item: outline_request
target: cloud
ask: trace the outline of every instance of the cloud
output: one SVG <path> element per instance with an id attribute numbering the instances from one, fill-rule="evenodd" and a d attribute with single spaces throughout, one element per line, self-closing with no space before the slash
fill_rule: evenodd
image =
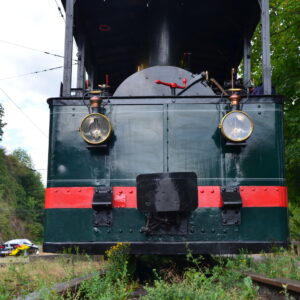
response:
<path id="1" fill-rule="evenodd" d="M 19 147 L 25 149 L 31 156 L 36 168 L 42 172 L 44 184 L 46 176 L 48 145 L 48 140 L 40 131 L 48 135 L 49 121 L 49 109 L 46 100 L 51 97 L 55 97 L 59 95 L 60 84 L 62 80 L 62 69 L 43 73 L 6 80 L 1 80 L 3 78 L 55 67 L 63 65 L 63 59 L 26 49 L 6 44 L 0 43 L 0 86 L 40 129 L 38 130 L 11 102 L 0 90 L 0 100 L 5 110 L 5 121 L 7 125 L 4 129 L 4 134 L 1 146 L 6 148 L 10 152 Z M 6 41 L 57 54 L 63 55 L 64 39 L 64 23 L 53 0 L 46 0 L 42 1 L 32 0 L 23 1 L 17 0 L 11 0 L 1 2 L 0 33 L 0 40 Z"/>

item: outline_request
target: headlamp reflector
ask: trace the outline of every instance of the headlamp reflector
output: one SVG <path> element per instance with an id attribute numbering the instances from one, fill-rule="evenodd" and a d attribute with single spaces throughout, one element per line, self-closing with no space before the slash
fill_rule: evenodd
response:
<path id="1" fill-rule="evenodd" d="M 84 140 L 88 143 L 93 144 L 100 144 L 106 141 L 109 137 L 111 133 L 112 129 L 111 123 L 109 119 L 105 115 L 98 113 L 93 113 L 88 115 L 83 119 L 83 120 L 80 127 L 80 134 Z"/>
<path id="2" fill-rule="evenodd" d="M 245 112 L 236 110 L 237 111 L 232 111 L 225 115 L 222 120 L 220 124 L 221 131 L 225 138 L 226 138 L 231 141 L 236 142 L 241 142 L 247 140 L 252 134 L 254 128 L 254 124 L 252 120 Z"/>

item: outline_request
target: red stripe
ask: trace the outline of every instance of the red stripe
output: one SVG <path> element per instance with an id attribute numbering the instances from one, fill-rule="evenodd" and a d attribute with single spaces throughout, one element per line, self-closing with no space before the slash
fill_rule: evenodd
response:
<path id="1" fill-rule="evenodd" d="M 46 188 L 45 207 L 46 209 L 55 208 L 92 208 L 92 202 L 94 191 L 94 187 L 75 187 L 63 188 Z M 287 188 L 280 186 L 241 186 L 240 191 L 243 207 L 288 207 L 287 192 Z M 136 187 L 113 187 L 113 200 L 112 198 L 113 207 L 118 208 L 137 208 L 137 198 Z M 220 186 L 198 186 L 198 207 L 223 207 L 223 202 L 221 196 Z"/>
<path id="2" fill-rule="evenodd" d="M 240 186 L 240 194 L 242 199 L 243 207 L 288 207 L 287 187 L 277 186 Z M 223 202 L 221 196 L 221 188 L 218 186 L 202 186 L 198 188 L 198 207 L 223 207 Z"/>

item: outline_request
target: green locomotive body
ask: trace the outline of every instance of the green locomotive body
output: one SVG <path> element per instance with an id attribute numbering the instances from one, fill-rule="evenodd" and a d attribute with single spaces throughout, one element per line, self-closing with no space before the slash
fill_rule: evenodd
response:
<path id="1" fill-rule="evenodd" d="M 61 97 L 49 99 L 50 113 L 50 132 L 48 178 L 45 203 L 45 228 L 44 251 L 57 252 L 70 248 L 94 254 L 103 253 L 117 242 L 129 242 L 132 254 L 185 254 L 189 248 L 194 253 L 238 253 L 243 249 L 253 252 L 270 251 L 273 246 L 286 246 L 288 242 L 288 229 L 287 192 L 284 175 L 283 97 L 272 94 L 268 63 L 268 47 L 264 46 L 264 85 L 262 93 L 250 93 L 249 84 L 250 79 L 249 40 L 259 19 L 260 6 L 254 1 L 218 1 L 218 9 L 208 2 L 203 8 L 199 1 L 145 1 L 130 1 L 100 2 L 65 0 L 64 4 L 67 14 L 64 82 Z M 72 43 L 73 33 L 79 46 L 77 89 L 71 90 Z M 240 64 L 244 47 L 244 84 L 240 84 L 231 70 Z M 266 15 L 268 0 L 261 0 L 263 39 L 267 37 Z M 106 73 L 106 84 L 100 86 L 103 93 L 95 97 L 93 90 Z M 90 88 L 83 86 L 85 67 L 92 82 Z M 216 79 L 209 79 L 208 73 L 197 74 L 201 68 L 209 69 Z M 207 30 L 197 28 L 197 16 L 203 18 L 203 25 Z M 184 23 L 189 25 L 185 35 L 177 33 Z M 231 73 L 230 87 L 218 83 L 230 78 Z M 127 19 L 134 20 L 130 28 L 126 25 Z M 124 16 L 117 11 L 124 8 Z M 107 88 L 111 77 L 111 90 Z M 89 101 L 88 92 L 94 95 Z M 138 73 L 133 71 L 138 65 Z M 183 48 L 185 52 L 180 61 Z M 140 62 L 146 62 L 147 68 Z M 231 33 L 224 37 L 224 32 Z"/>

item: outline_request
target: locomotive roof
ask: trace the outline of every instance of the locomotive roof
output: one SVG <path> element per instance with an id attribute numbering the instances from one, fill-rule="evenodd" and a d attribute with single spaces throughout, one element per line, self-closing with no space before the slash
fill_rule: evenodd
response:
<path id="1" fill-rule="evenodd" d="M 94 74 L 97 83 L 103 83 L 105 79 L 105 74 L 109 74 L 112 81 L 111 83 L 115 88 L 127 77 L 137 71 L 137 66 L 143 63 L 140 54 L 147 46 L 146 36 L 152 29 L 146 26 L 149 21 L 148 8 L 156 1 L 167 1 L 165 0 L 76 0 L 74 16 L 74 36 L 77 41 L 82 34 L 86 39 L 86 68 L 90 74 Z M 179 5 L 183 16 L 180 21 L 181 34 L 184 38 L 184 51 L 191 53 L 191 72 L 198 73 L 204 70 L 208 70 L 210 74 L 221 82 L 230 76 L 230 69 L 239 65 L 243 55 L 243 36 L 251 36 L 260 18 L 260 11 L 258 0 L 213 0 L 209 1 L 193 0 L 173 0 L 174 6 Z M 62 0 L 64 7 L 67 0 Z"/>

